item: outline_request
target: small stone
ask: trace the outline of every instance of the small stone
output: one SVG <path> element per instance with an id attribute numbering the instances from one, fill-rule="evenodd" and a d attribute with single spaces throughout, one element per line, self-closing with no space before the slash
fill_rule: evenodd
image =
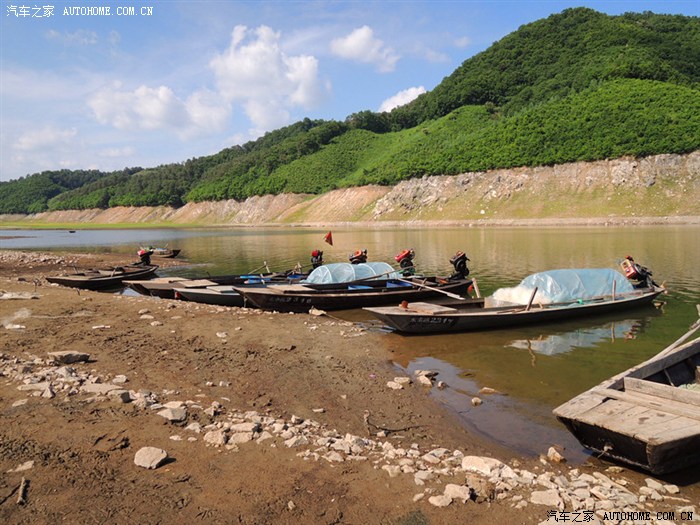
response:
<path id="1" fill-rule="evenodd" d="M 156 469 L 166 460 L 168 456 L 166 451 L 155 447 L 143 447 L 135 454 L 134 463 L 138 466 L 148 469 Z"/>
<path id="2" fill-rule="evenodd" d="M 476 407 L 477 406 L 481 405 L 483 402 L 479 397 L 473 397 L 471 400 L 471 404 Z"/>
<path id="3" fill-rule="evenodd" d="M 165 408 L 156 414 L 172 422 L 181 422 L 187 420 L 187 414 L 186 409 L 182 408 Z"/>
<path id="4" fill-rule="evenodd" d="M 61 351 L 57 352 L 51 352 L 47 354 L 54 362 L 62 364 L 70 364 L 78 362 L 87 362 L 90 358 L 90 354 L 81 352 L 67 351 Z"/>
<path id="5" fill-rule="evenodd" d="M 563 507 L 563 502 L 559 496 L 558 491 L 554 489 L 542 491 L 532 491 L 530 498 L 530 502 L 534 504 L 545 505 L 551 507 Z"/>
<path id="6" fill-rule="evenodd" d="M 444 494 L 454 500 L 456 499 L 460 500 L 464 503 L 470 500 L 471 494 L 469 487 L 463 485 L 451 484 L 447 484 L 445 487 Z"/>
<path id="7" fill-rule="evenodd" d="M 449 506 L 453 502 L 452 498 L 448 495 L 444 495 L 431 496 L 428 500 L 431 504 L 437 507 L 442 508 Z"/>
<path id="8" fill-rule="evenodd" d="M 550 447 L 548 450 L 547 454 L 547 458 L 552 462 L 557 463 L 561 463 L 566 461 L 566 460 L 563 455 L 560 454 L 555 448 L 556 447 Z"/>

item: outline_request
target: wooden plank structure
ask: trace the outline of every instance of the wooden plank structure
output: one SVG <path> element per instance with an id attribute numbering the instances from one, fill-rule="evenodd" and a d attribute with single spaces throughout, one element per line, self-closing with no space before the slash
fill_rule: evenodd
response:
<path id="1" fill-rule="evenodd" d="M 700 463 L 700 337 L 678 347 L 682 339 L 647 361 L 615 376 L 554 409 L 554 414 L 580 442 L 585 447 L 601 455 L 643 468 L 655 474 L 662 474 Z M 692 331 L 700 327 L 700 320 Z"/>

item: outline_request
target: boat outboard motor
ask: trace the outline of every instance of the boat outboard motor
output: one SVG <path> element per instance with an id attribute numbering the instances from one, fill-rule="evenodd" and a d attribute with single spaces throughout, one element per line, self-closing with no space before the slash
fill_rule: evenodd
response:
<path id="1" fill-rule="evenodd" d="M 652 272 L 647 268 L 636 263 L 632 257 L 628 255 L 622 262 L 621 266 L 627 279 L 630 280 L 635 288 L 651 288 L 659 285 L 652 279 Z"/>
<path id="2" fill-rule="evenodd" d="M 450 280 L 466 279 L 470 271 L 466 262 L 470 260 L 464 252 L 459 251 L 450 259 L 450 263 L 454 266 L 455 270 L 454 274 L 450 276 Z"/>
<path id="3" fill-rule="evenodd" d="M 415 269 L 413 261 L 415 254 L 414 249 L 406 249 L 395 256 L 395 260 L 399 263 L 403 276 L 411 276 L 415 274 Z"/>
<path id="4" fill-rule="evenodd" d="M 142 249 L 137 252 L 138 256 L 139 254 L 140 260 L 138 264 L 142 266 L 150 266 L 151 264 L 151 256 L 154 252 L 151 250 Z"/>
<path id="5" fill-rule="evenodd" d="M 349 255 L 349 260 L 351 264 L 359 264 L 367 262 L 367 249 L 362 250 L 358 250 L 353 253 Z"/>
<path id="6" fill-rule="evenodd" d="M 311 254 L 311 260 L 312 268 L 315 269 L 322 265 L 323 263 L 323 251 L 319 250 L 313 250 Z"/>

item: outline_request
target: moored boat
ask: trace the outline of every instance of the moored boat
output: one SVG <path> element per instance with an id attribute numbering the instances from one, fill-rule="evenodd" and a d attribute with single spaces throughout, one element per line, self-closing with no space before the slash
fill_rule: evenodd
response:
<path id="1" fill-rule="evenodd" d="M 191 288 L 174 288 L 176 298 L 182 299 L 182 300 L 214 305 L 234 307 L 244 307 L 244 298 L 233 286 L 227 285 L 221 286 L 211 286 L 203 288 L 199 287 Z"/>
<path id="2" fill-rule="evenodd" d="M 578 440 L 583 446 L 599 455 L 639 467 L 656 474 L 662 474 L 700 464 L 700 338 L 681 345 L 681 339 L 650 359 L 617 375 L 586 391 L 553 410 L 554 414 Z M 696 330 L 700 322 L 695 322 Z"/>
<path id="3" fill-rule="evenodd" d="M 411 300 L 418 301 L 439 297 L 443 294 L 467 294 L 472 283 L 472 279 L 466 279 L 441 282 L 434 278 L 391 279 L 374 282 L 345 283 L 327 287 L 305 284 L 277 285 L 273 284 L 259 288 L 249 288 L 234 286 L 235 290 L 244 296 L 247 305 L 267 310 L 306 313 L 312 308 L 323 310 L 337 310 L 361 308 L 376 305 L 382 305 Z"/>
<path id="4" fill-rule="evenodd" d="M 400 332 L 424 334 L 432 333 L 470 331 L 504 328 L 512 326 L 542 323 L 602 314 L 615 313 L 650 304 L 666 289 L 655 285 L 643 288 L 635 288 L 621 273 L 606 269 L 585 270 L 557 270 L 535 274 L 526 279 L 507 296 L 511 300 L 529 293 L 529 300 L 518 302 L 504 301 L 498 292 L 481 303 L 467 303 L 448 306 L 413 305 L 409 303 L 405 305 L 370 308 L 365 309 L 387 325 Z"/>
<path id="5" fill-rule="evenodd" d="M 150 256 L 154 257 L 165 258 L 173 258 L 180 254 L 181 250 L 179 249 L 171 249 L 166 246 L 164 247 L 142 246 L 139 249 L 139 253 L 144 252 L 148 252 Z"/>
<path id="6" fill-rule="evenodd" d="M 92 290 L 96 290 L 116 288 L 124 286 L 123 280 L 134 280 L 149 279 L 155 275 L 158 265 L 136 265 L 138 264 L 101 269 L 94 269 L 56 276 L 50 276 L 46 277 L 48 282 L 69 287 Z"/>
<path id="7" fill-rule="evenodd" d="M 356 264 L 344 263 L 329 264 L 315 269 L 308 278 L 294 284 L 284 285 L 271 284 L 264 287 L 234 287 L 244 298 L 247 305 L 254 306 L 262 309 L 290 312 L 307 312 L 312 308 L 324 310 L 338 310 L 359 308 L 411 300 L 418 301 L 447 295 L 464 299 L 460 294 L 467 294 L 473 280 L 464 277 L 446 278 L 415 276 L 404 277 L 387 263 L 373 262 Z"/>
<path id="8" fill-rule="evenodd" d="M 213 276 L 191 279 L 180 277 L 166 277 L 145 281 L 128 281 L 124 283 L 140 294 L 170 299 L 182 298 L 176 295 L 176 289 L 189 290 L 204 289 L 210 287 L 239 285 L 265 282 L 289 283 L 296 282 L 309 274 L 299 273 L 293 270 L 284 272 L 280 272 L 260 274 L 241 274 Z"/>

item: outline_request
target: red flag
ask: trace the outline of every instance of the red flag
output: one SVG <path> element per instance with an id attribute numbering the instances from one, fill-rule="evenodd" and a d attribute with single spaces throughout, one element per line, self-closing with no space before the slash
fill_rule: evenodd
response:
<path id="1" fill-rule="evenodd" d="M 325 242 L 331 245 L 332 246 L 333 244 L 332 233 L 330 230 L 325 236 L 324 238 Z"/>

